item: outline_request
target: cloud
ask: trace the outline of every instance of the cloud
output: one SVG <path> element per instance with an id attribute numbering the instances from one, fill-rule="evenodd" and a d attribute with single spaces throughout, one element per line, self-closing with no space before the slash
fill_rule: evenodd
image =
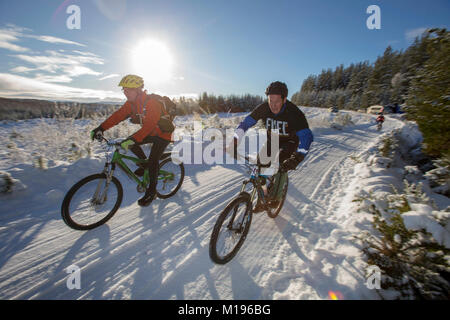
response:
<path id="1" fill-rule="evenodd" d="M 76 42 L 64 39 L 51 36 L 41 35 L 42 36 L 26 35 L 26 37 L 33 38 L 44 42 L 55 43 L 66 44 L 75 45 L 79 46 L 86 47 L 86 45 Z"/>
<path id="2" fill-rule="evenodd" d="M 98 76 L 102 74 L 102 72 L 97 72 L 87 67 L 78 65 L 73 65 L 75 66 L 62 67 L 63 72 L 72 77 L 77 77 L 83 75 L 91 75 Z"/>
<path id="3" fill-rule="evenodd" d="M 66 44 L 79 46 L 86 47 L 86 45 L 76 42 L 69 40 L 47 35 L 37 35 L 29 34 L 33 31 L 31 29 L 19 27 L 12 24 L 7 24 L 5 28 L 0 28 L 0 47 L 11 51 L 20 52 L 25 52 L 30 51 L 30 49 L 16 44 L 13 42 L 18 42 L 24 38 L 30 38 L 45 42 L 57 44 Z"/>
<path id="4" fill-rule="evenodd" d="M 11 72 L 18 73 L 27 73 L 35 70 L 37 69 L 31 68 L 30 68 L 23 66 L 20 66 L 10 69 Z"/>
<path id="5" fill-rule="evenodd" d="M 23 27 L 18 26 L 11 23 L 6 23 L 6 27 L 10 30 L 20 33 L 31 32 L 33 32 L 33 30 L 29 28 Z"/>
<path id="6" fill-rule="evenodd" d="M 72 82 L 72 78 L 66 75 L 57 75 L 51 76 L 53 75 L 47 75 L 37 74 L 34 79 L 35 80 L 48 83 L 54 83 L 52 82 L 61 83 L 68 83 Z"/>
<path id="7" fill-rule="evenodd" d="M 408 29 L 405 33 L 405 37 L 408 42 L 414 41 L 416 37 L 419 37 L 428 29 L 424 27 L 420 27 L 422 28 L 417 28 L 409 30 Z"/>
<path id="8" fill-rule="evenodd" d="M 12 42 L 17 42 L 21 36 L 22 34 L 18 31 L 16 29 L 10 28 L 6 28 L 8 29 L 0 29 L 0 48 L 3 48 L 11 51 L 20 52 L 24 52 L 29 51 L 29 49 L 15 44 Z"/>
<path id="9" fill-rule="evenodd" d="M 99 56 L 93 53 L 85 51 L 73 50 L 73 52 L 78 54 L 80 55 L 94 57 L 100 58 Z"/>
<path id="10" fill-rule="evenodd" d="M 120 77 L 120 75 L 118 74 L 111 74 L 106 76 L 105 76 L 97 80 L 103 81 L 101 80 L 105 80 L 111 78 Z"/>
<path id="11" fill-rule="evenodd" d="M 48 64 L 69 65 L 92 64 L 104 65 L 104 60 L 97 56 L 81 55 L 79 54 L 77 55 L 50 50 L 46 51 L 47 55 L 29 55 L 23 54 L 15 55 L 13 56 L 25 61 L 34 64 L 38 66 L 44 64 Z"/>
<path id="12" fill-rule="evenodd" d="M 31 97 L 41 99 L 64 100 L 87 101 L 96 101 L 100 100 L 107 101 L 115 101 L 119 102 L 124 100 L 123 94 L 119 92 L 108 91 L 91 89 L 79 88 L 56 84 L 43 82 L 38 79 L 33 79 L 16 75 L 0 73 L 0 95 L 5 97 L 22 98 Z"/>
<path id="13" fill-rule="evenodd" d="M 12 55 L 16 58 L 29 63 L 35 66 L 35 68 L 19 67 L 12 69 L 13 72 L 20 73 L 28 72 L 38 70 L 46 71 L 52 74 L 60 73 L 61 79 L 65 80 L 61 82 L 67 82 L 67 77 L 78 77 L 84 75 L 89 75 L 98 76 L 102 75 L 102 72 L 97 72 L 86 66 L 86 64 L 92 64 L 103 65 L 104 63 L 103 59 L 93 54 L 70 54 L 68 53 L 49 50 L 46 55 L 32 55 L 22 54 Z M 51 78 L 54 83 L 56 78 L 53 75 Z M 46 77 L 42 77 L 43 81 L 45 81 Z"/>
<path id="14" fill-rule="evenodd" d="M 35 35 L 31 29 L 23 28 L 8 23 L 5 28 L 0 28 L 0 47 L 15 52 L 5 56 L 15 58 L 16 65 L 10 66 L 10 73 L 0 73 L 0 95 L 10 97 L 22 97 L 58 100 L 75 100 L 79 101 L 90 100 L 100 100 L 123 101 L 123 95 L 119 92 L 79 88 L 75 88 L 65 85 L 72 82 L 74 77 L 87 76 L 104 77 L 100 79 L 105 79 L 120 76 L 115 74 L 106 75 L 102 72 L 96 70 L 91 66 L 99 66 L 104 65 L 104 60 L 99 56 L 83 49 L 73 50 L 65 50 L 59 49 L 34 52 L 29 49 L 19 45 L 20 41 L 26 39 L 33 39 L 57 45 L 68 45 L 80 47 L 86 47 L 85 45 L 77 42 L 47 35 Z"/>

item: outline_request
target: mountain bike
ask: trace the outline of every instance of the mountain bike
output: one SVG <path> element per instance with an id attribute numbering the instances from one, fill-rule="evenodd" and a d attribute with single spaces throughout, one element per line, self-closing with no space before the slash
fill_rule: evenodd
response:
<path id="1" fill-rule="evenodd" d="M 131 180 L 137 184 L 137 191 L 141 193 L 145 192 L 150 181 L 149 172 L 146 165 L 150 159 L 141 159 L 125 155 L 121 153 L 120 142 L 112 142 L 103 137 L 99 139 L 106 142 L 106 161 L 103 172 L 87 176 L 72 186 L 65 196 L 62 203 L 61 212 L 62 217 L 65 223 L 70 227 L 77 230 L 87 230 L 95 228 L 107 222 L 116 213 L 120 206 L 123 198 L 123 189 L 119 180 L 113 175 L 117 165 Z M 162 199 L 168 198 L 174 195 L 180 188 L 183 182 L 185 171 L 183 163 L 177 163 L 173 162 L 170 153 L 164 153 L 161 157 L 159 164 L 158 180 L 156 196 Z M 128 160 L 145 168 L 142 179 L 139 178 L 127 165 L 123 160 Z M 111 148 L 116 148 L 111 157 Z"/>
<path id="2" fill-rule="evenodd" d="M 268 198 L 264 193 L 263 186 L 268 182 L 268 195 L 274 186 L 273 182 L 274 176 L 268 177 L 261 174 L 261 169 L 270 167 L 270 164 L 261 164 L 258 156 L 256 163 L 247 157 L 242 157 L 247 161 L 244 165 L 248 168 L 249 179 L 244 180 L 240 191 L 236 198 L 229 202 L 218 218 L 212 232 L 209 247 L 209 254 L 212 261 L 218 264 L 224 264 L 230 261 L 237 253 L 243 244 L 249 231 L 252 220 L 252 216 L 254 213 L 255 201 L 261 201 L 264 210 L 271 219 L 277 217 L 284 203 L 287 194 L 288 186 L 288 180 L 287 175 L 284 185 L 282 185 L 281 197 L 278 205 L 274 208 L 269 207 Z M 245 191 L 247 185 L 250 185 L 250 192 Z"/>

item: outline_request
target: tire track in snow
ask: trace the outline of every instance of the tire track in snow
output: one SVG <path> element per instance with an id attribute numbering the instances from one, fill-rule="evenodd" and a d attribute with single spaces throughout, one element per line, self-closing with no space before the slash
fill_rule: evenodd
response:
<path id="1" fill-rule="evenodd" d="M 84 271 L 89 274 L 91 269 L 99 266 L 95 265 L 107 265 L 124 256 L 129 256 L 129 252 L 142 251 L 140 243 L 153 242 L 153 246 L 142 245 L 146 252 L 152 252 L 154 247 L 162 244 L 166 239 L 162 236 L 169 233 L 174 238 L 182 238 L 179 234 L 188 226 L 192 224 L 195 226 L 208 225 L 212 226 L 204 231 L 202 235 L 209 235 L 218 213 L 222 211 L 221 204 L 236 195 L 240 186 L 236 184 L 234 175 L 222 184 L 220 191 L 210 185 L 216 185 L 217 181 L 212 180 L 208 183 L 201 183 L 199 188 L 193 192 L 192 198 L 196 199 L 194 205 L 190 206 L 189 212 L 181 216 L 177 207 L 159 216 L 159 220 L 155 222 L 155 216 L 159 213 L 149 212 L 144 214 L 141 210 L 141 214 L 151 219 L 143 219 L 139 216 L 128 220 L 129 214 L 139 208 L 136 204 L 120 209 L 107 225 L 111 227 L 110 233 L 113 241 L 107 247 L 85 253 L 82 258 L 77 259 L 77 263 L 82 266 Z M 17 298 L 29 298 L 35 293 L 42 290 L 38 296 L 46 297 L 51 296 L 52 288 L 44 289 L 48 284 L 48 280 L 44 280 L 28 290 L 24 290 Z M 15 265 L 17 274 L 16 278 L 22 278 L 25 273 L 36 273 L 35 268 L 30 269 L 29 261 L 24 261 L 22 267 Z M 95 261 L 105 249 L 110 251 L 110 255 L 93 265 L 88 261 Z M 32 265 L 41 266 L 47 258 L 42 258 Z M 226 172 L 230 174 L 230 170 L 217 167 L 218 174 Z M 59 242 L 61 237 L 53 239 L 47 239 L 47 244 L 53 242 Z M 93 280 L 98 276 L 99 272 L 95 272 L 87 280 Z M 113 236 L 117 228 L 123 236 Z M 167 200 L 156 200 L 160 207 Z M 146 226 L 142 222 L 151 225 L 151 230 L 145 230 Z M 63 292 L 65 284 L 59 280 L 60 287 Z M 60 276 L 67 277 L 59 267 Z M 81 235 L 76 231 L 71 231 L 72 235 Z M 88 232 L 96 233 L 96 229 Z M 121 218 L 117 219 L 120 214 Z"/>

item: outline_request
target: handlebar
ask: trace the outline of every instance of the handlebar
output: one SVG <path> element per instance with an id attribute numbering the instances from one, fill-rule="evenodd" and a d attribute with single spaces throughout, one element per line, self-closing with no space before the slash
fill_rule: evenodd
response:
<path id="1" fill-rule="evenodd" d="M 106 141 L 107 145 L 111 146 L 120 147 L 121 147 L 121 142 L 114 142 Z"/>
<path id="2" fill-rule="evenodd" d="M 256 165 L 261 168 L 269 168 L 271 166 L 271 162 L 270 161 L 266 164 L 262 164 L 260 161 L 260 158 L 258 154 L 256 161 L 257 159 Z M 254 159 L 252 159 L 248 156 L 243 155 L 239 154 L 237 154 L 237 156 L 244 159 L 248 162 L 252 164 L 256 164 L 254 162 Z"/>
<path id="3" fill-rule="evenodd" d="M 107 139 L 102 135 L 102 136 L 97 138 L 96 136 L 95 140 L 97 140 L 99 142 L 104 142 L 109 146 L 117 147 L 121 147 L 121 142 L 112 141 L 114 142 L 112 142 Z"/>

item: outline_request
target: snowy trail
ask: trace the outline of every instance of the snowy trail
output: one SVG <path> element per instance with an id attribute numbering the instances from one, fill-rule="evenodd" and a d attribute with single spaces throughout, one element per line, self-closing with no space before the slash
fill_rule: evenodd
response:
<path id="1" fill-rule="evenodd" d="M 367 148 L 379 135 L 370 124 L 361 124 L 342 131 L 329 129 L 316 135 L 311 153 L 298 170 L 289 175 L 290 182 L 287 199 L 279 216 L 272 220 L 263 213 L 255 215 L 246 241 L 237 256 L 225 266 L 214 265 L 209 258 L 208 248 L 211 231 L 218 215 L 225 206 L 239 191 L 245 173 L 239 166 L 208 166 L 196 165 L 186 166 L 186 178 L 180 191 L 169 200 L 156 200 L 149 208 L 140 208 L 136 203 L 138 195 L 125 177 L 119 176 L 124 188 L 124 200 L 118 212 L 107 224 L 87 232 L 74 231 L 68 228 L 60 218 L 60 201 L 49 207 L 33 198 L 33 205 L 13 214 L 6 212 L 13 209 L 14 202 L 2 208 L 0 240 L 3 245 L 0 251 L 0 299 L 327 299 L 329 290 L 340 291 L 346 299 L 377 299 L 376 293 L 365 288 L 364 272 L 359 250 L 353 245 L 351 229 L 355 221 L 339 208 L 350 180 L 350 173 L 355 163 L 348 157 Z M 74 264 L 81 268 L 81 290 L 69 290 L 66 285 L 67 277 L 66 268 Z M 385 122 L 385 131 L 401 125 L 396 119 Z M 65 185 L 72 185 L 79 177 L 72 177 Z"/>

